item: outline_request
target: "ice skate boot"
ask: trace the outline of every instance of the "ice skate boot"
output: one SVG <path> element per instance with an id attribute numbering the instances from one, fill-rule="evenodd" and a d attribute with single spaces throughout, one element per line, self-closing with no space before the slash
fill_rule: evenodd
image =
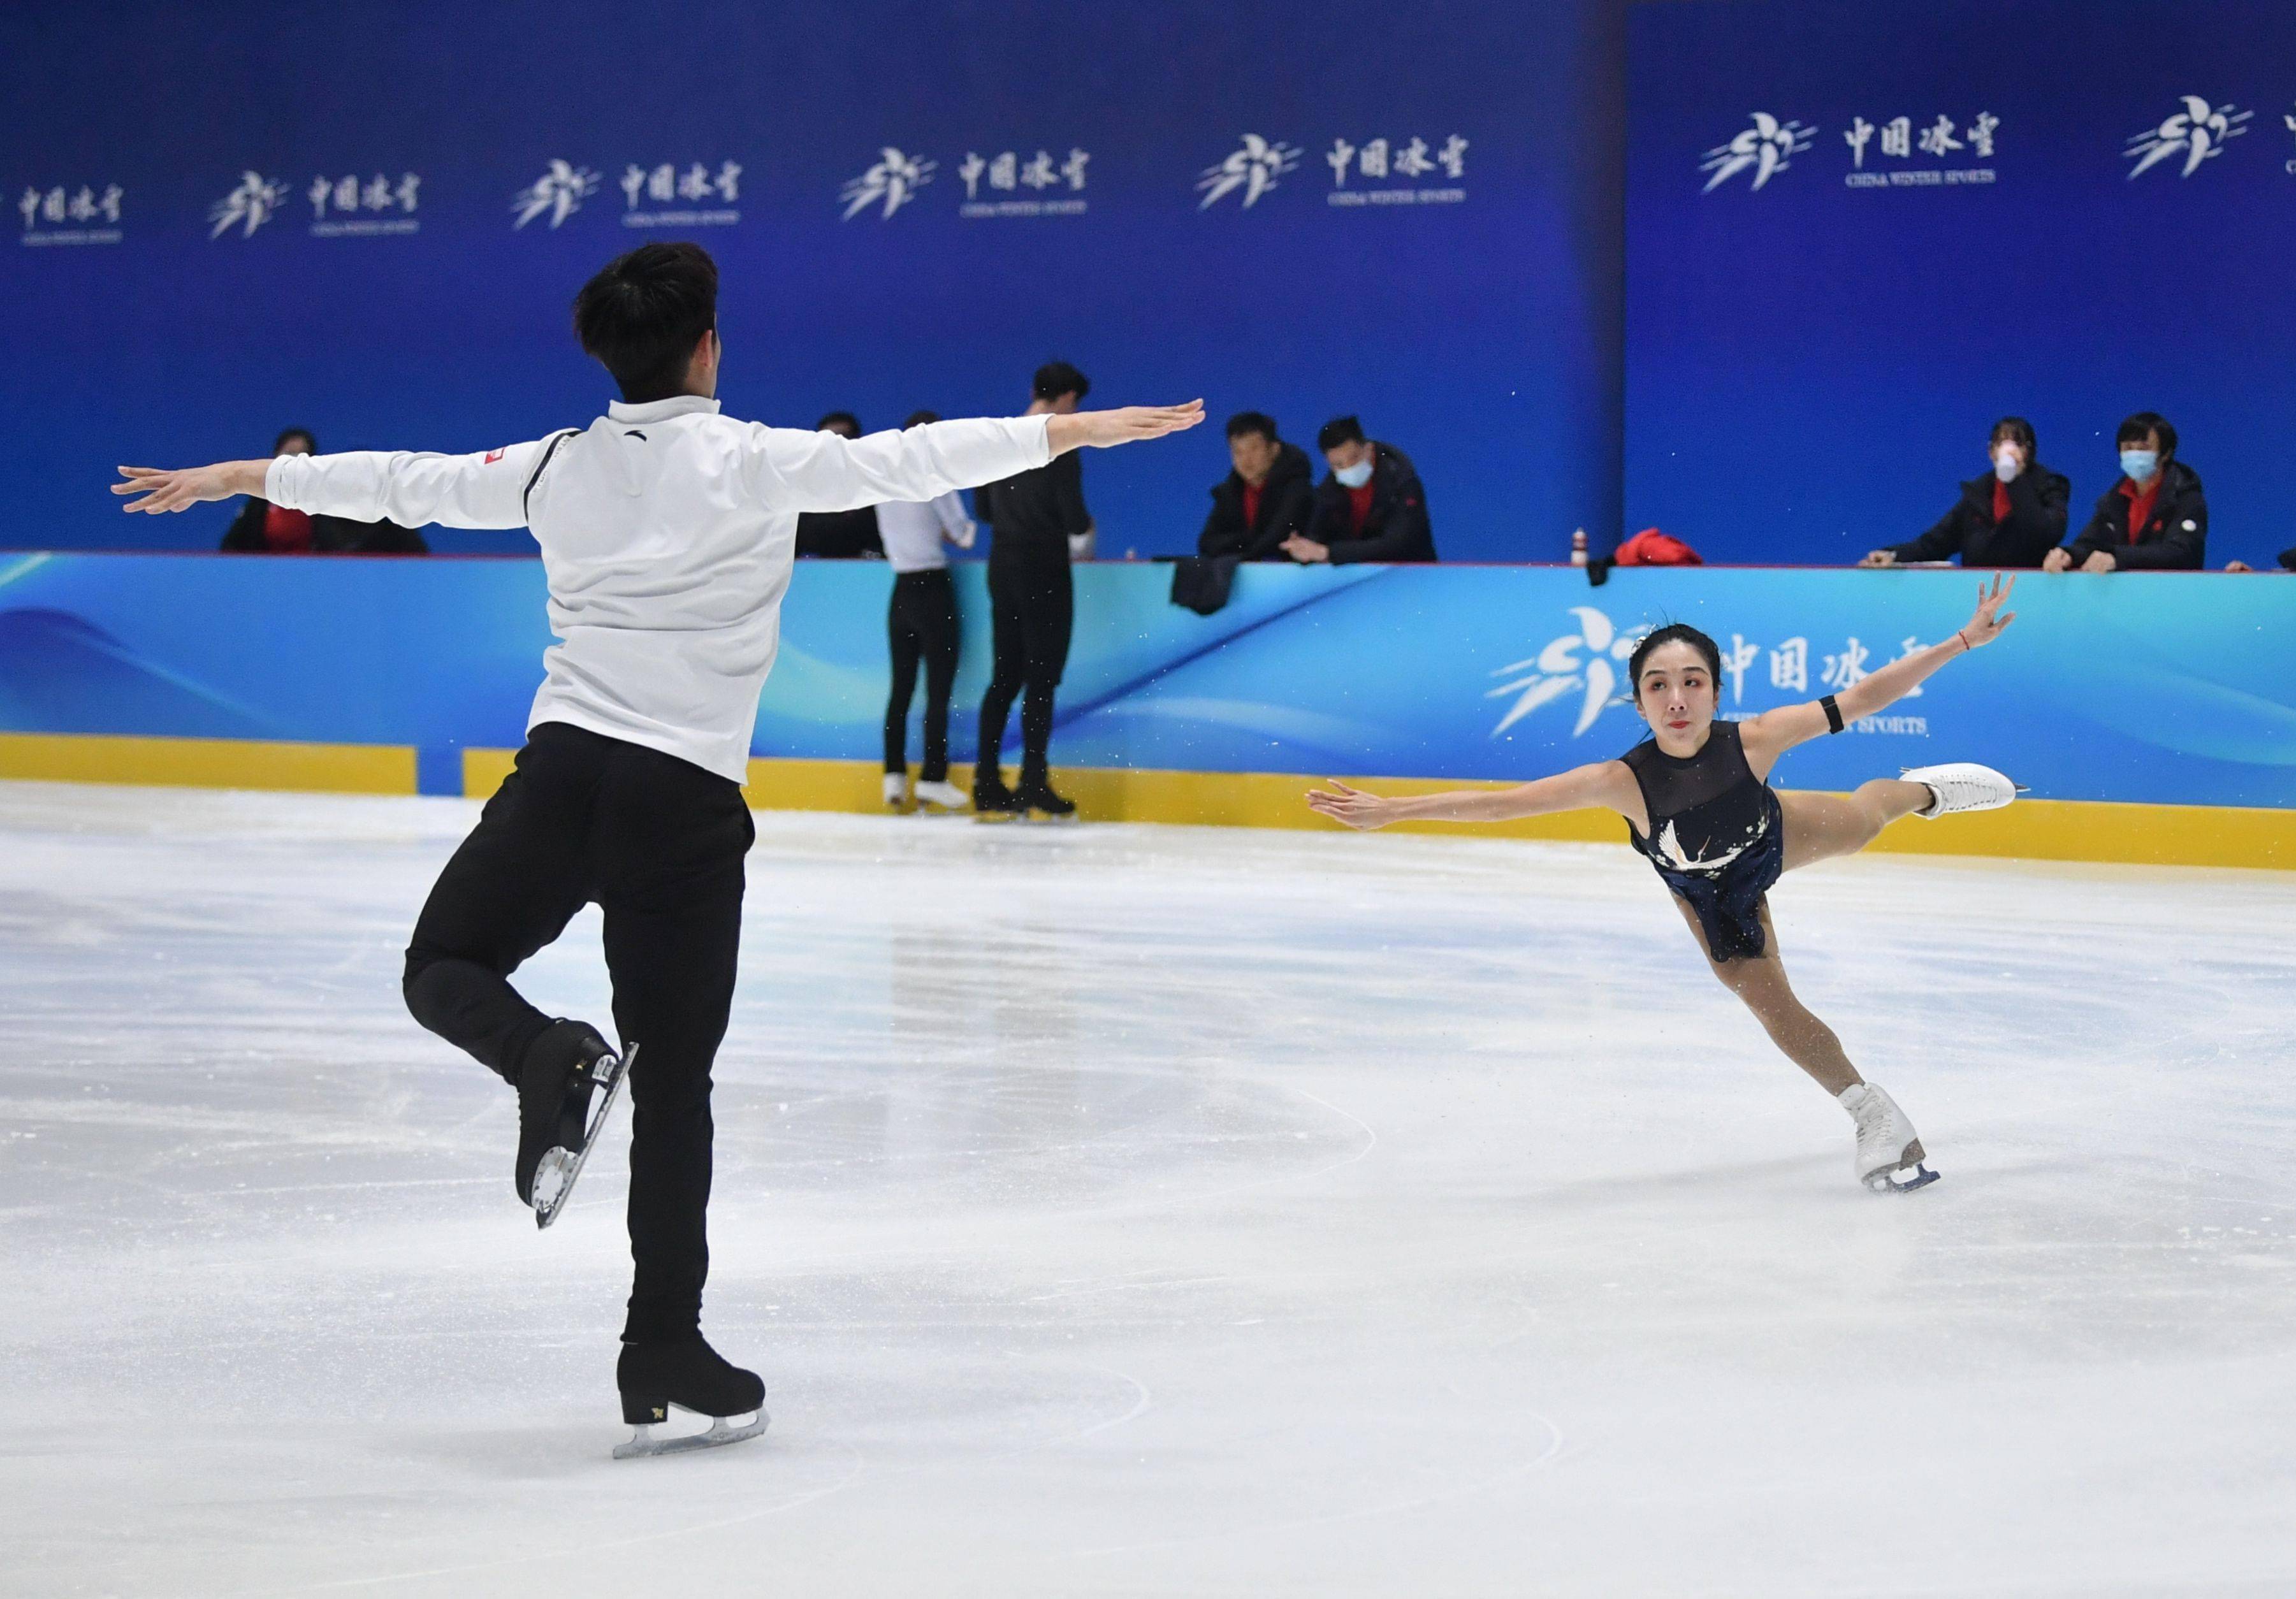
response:
<path id="1" fill-rule="evenodd" d="M 767 1429 L 770 1419 L 762 1406 L 766 1389 L 756 1374 L 731 1365 L 697 1332 L 676 1340 L 624 1343 L 616 1373 L 624 1421 L 636 1429 L 633 1439 L 613 1449 L 613 1457 L 620 1459 L 711 1447 L 758 1436 Z M 666 1422 L 672 1407 L 712 1419 L 706 1432 L 655 1439 L 650 1428 Z M 734 1426 L 728 1422 L 741 1415 L 750 1418 Z"/>
<path id="2" fill-rule="evenodd" d="M 1074 821 L 1077 808 L 1073 801 L 1054 791 L 1046 777 L 1037 776 L 1033 778 L 1026 777 L 1014 796 L 1015 807 L 1027 812 L 1031 818 L 1056 822 Z"/>
<path id="3" fill-rule="evenodd" d="M 1988 767 L 1969 763 L 1952 763 L 1902 770 L 1902 780 L 1929 787 L 1933 796 L 1931 805 L 1914 813 L 1927 820 L 1955 813 L 1989 810 L 2007 807 L 2022 790 L 2002 774 Z"/>
<path id="4" fill-rule="evenodd" d="M 534 1208 L 537 1228 L 548 1227 L 564 1204 L 607 1116 L 636 1046 L 619 1055 L 586 1023 L 560 1019 L 533 1041 L 525 1054 L 519 1077 L 520 1136 L 513 1184 L 521 1200 Z M 590 1104 L 594 1092 L 605 1090 L 593 1114 Z"/>
<path id="5" fill-rule="evenodd" d="M 1836 1097 L 1856 1122 L 1857 1135 L 1854 1170 L 1857 1178 L 1874 1192 L 1908 1193 L 1937 1181 L 1939 1175 L 1925 1167 L 1925 1152 L 1910 1121 L 1884 1089 L 1868 1081 L 1851 1086 Z M 1913 1175 L 1901 1180 L 1897 1174 L 1910 1169 Z"/>
<path id="6" fill-rule="evenodd" d="M 930 807 L 943 812 L 955 812 L 964 810 L 969 803 L 968 796 L 952 783 L 943 780 L 933 782 L 920 781 L 915 786 L 914 796 L 919 807 Z"/>
<path id="7" fill-rule="evenodd" d="M 972 800 L 975 819 L 981 822 L 1008 822 L 1022 814 L 1023 808 L 1017 796 L 1004 784 L 1001 773 L 992 774 L 985 769 L 976 777 L 972 796 Z"/>
<path id="8" fill-rule="evenodd" d="M 889 809 L 898 810 L 905 808 L 907 801 L 907 781 L 906 774 L 889 771 L 883 775 L 882 790 L 883 803 Z"/>

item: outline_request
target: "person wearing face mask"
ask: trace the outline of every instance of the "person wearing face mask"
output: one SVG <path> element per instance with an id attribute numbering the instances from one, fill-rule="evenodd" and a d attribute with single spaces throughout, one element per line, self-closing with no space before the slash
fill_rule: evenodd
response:
<path id="1" fill-rule="evenodd" d="M 1332 472 L 1317 488 L 1307 532 L 1286 539 L 1278 548 L 1300 563 L 1407 562 L 1437 561 L 1423 488 L 1409 458 L 1393 446 L 1366 439 L 1357 417 L 1349 414 L 1328 422 L 1318 432 L 1317 442 Z"/>
<path id="2" fill-rule="evenodd" d="M 1312 504 L 1312 474 L 1307 453 L 1295 445 L 1280 441 L 1275 420 L 1263 414 L 1246 410 L 1228 419 L 1226 432 L 1234 471 L 1211 490 L 1213 507 L 1200 535 L 1198 554 L 1204 558 L 1229 555 L 1252 561 L 1282 559 L 1283 542 L 1306 529 Z"/>
<path id="3" fill-rule="evenodd" d="M 2064 537 L 2068 521 L 2069 480 L 2038 463 L 2035 431 L 2025 418 L 2009 415 L 1996 422 L 1989 436 L 1990 471 L 1962 484 L 1960 499 L 1931 529 L 1915 540 L 1871 551 L 1859 564 L 1869 567 L 1947 561 L 1957 555 L 1964 566 L 1985 568 L 2037 568 Z"/>
<path id="4" fill-rule="evenodd" d="M 2175 428 L 2157 413 L 2141 412 L 2126 418 L 2116 431 L 2122 477 L 2098 502 L 2090 523 L 2070 545 L 2050 550 L 2043 564 L 2046 571 L 2110 572 L 2118 570 L 2201 570 L 2204 564 L 2208 512 L 2201 480 L 2196 472 L 2176 457 L 2177 437 Z"/>

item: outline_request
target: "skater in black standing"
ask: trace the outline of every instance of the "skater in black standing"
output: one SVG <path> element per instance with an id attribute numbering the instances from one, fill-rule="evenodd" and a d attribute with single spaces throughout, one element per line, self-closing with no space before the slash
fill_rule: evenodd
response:
<path id="1" fill-rule="evenodd" d="M 800 514 L 934 496 L 1042 468 L 1076 448 L 1155 438 L 1197 423 L 1201 405 L 950 422 L 856 439 L 741 422 L 719 414 L 716 265 L 696 244 L 656 242 L 618 258 L 583 287 L 573 306 L 579 342 L 611 373 L 623 396 L 588 426 L 472 455 L 367 452 L 234 462 L 175 471 L 122 468 L 128 512 L 161 512 L 244 493 L 312 514 L 531 531 L 541 549 L 554 635 L 516 767 L 437 881 L 407 949 L 403 991 L 415 1019 L 503 1076 L 519 1098 L 515 1190 L 545 1226 L 563 1204 L 627 1064 L 634 1104 L 627 1218 L 635 1271 L 617 1376 L 626 1419 L 641 1431 L 619 1455 L 748 1437 L 764 1426 L 762 1382 L 718 1356 L 699 1332 L 711 1168 L 710 1067 L 726 1025 L 736 973 L 745 857 L 755 832 L 742 794 L 759 693 L 773 662 Z M 545 1015 L 506 980 L 591 902 L 601 906 L 619 1048 L 586 1022 Z M 659 1444 L 644 1434 L 672 1406 L 720 1419 L 709 1434 Z M 747 1427 L 728 1431 L 723 1418 L 755 1414 Z"/>
<path id="2" fill-rule="evenodd" d="M 993 640 L 992 678 L 982 702 L 973 801 L 976 816 L 988 820 L 1029 813 L 1055 819 L 1074 816 L 1075 804 L 1054 791 L 1049 779 L 1048 746 L 1054 723 L 1055 691 L 1062 676 L 1070 644 L 1073 618 L 1071 544 L 1087 542 L 1095 526 L 1083 497 L 1080 463 L 1073 457 L 1057 457 L 1044 465 L 986 486 L 976 494 L 976 506 L 994 531 L 988 567 Z M 1086 376 L 1067 362 L 1055 361 L 1036 372 L 1028 416 L 1072 414 L 1090 390 Z M 1021 697 L 1023 755 L 1018 790 L 1008 789 L 1003 779 L 1000 751 L 1014 698 Z"/>

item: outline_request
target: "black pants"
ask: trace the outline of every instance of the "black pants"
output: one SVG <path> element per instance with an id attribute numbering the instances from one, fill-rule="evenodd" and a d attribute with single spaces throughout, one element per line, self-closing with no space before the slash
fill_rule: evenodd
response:
<path id="1" fill-rule="evenodd" d="M 706 1210 L 711 1179 L 711 1065 L 726 1025 L 735 979 L 745 857 L 756 833 L 737 784 L 671 756 L 559 723 L 534 727 L 512 774 L 440 875 L 419 918 L 406 956 L 404 995 L 415 1020 L 514 1083 L 525 1050 L 551 1022 L 505 980 L 589 901 L 601 905 L 614 1022 L 625 1046 L 642 1046 L 627 1085 L 633 1103 L 627 1221 L 636 1274 L 624 1337 L 662 1339 L 696 1331 L 707 1267 Z"/>
<path id="2" fill-rule="evenodd" d="M 1021 718 L 1023 740 L 1022 785 L 1043 782 L 1047 776 L 1047 750 L 1054 721 L 1054 693 L 1063 674 L 1072 634 L 1073 591 L 1070 567 L 1063 553 L 1057 556 L 1035 555 L 1002 563 L 992 556 L 988 574 L 994 636 L 992 679 L 981 706 L 977 783 L 997 775 L 1002 744 L 1012 702 L 1025 691 Z"/>
<path id="3" fill-rule="evenodd" d="M 892 668 L 891 686 L 883 727 L 884 767 L 889 773 L 906 773 L 906 727 L 921 657 L 924 667 L 926 699 L 923 714 L 923 763 L 919 781 L 934 783 L 947 780 L 948 709 L 959 651 L 959 628 L 951 573 L 944 568 L 895 574 L 888 621 Z"/>

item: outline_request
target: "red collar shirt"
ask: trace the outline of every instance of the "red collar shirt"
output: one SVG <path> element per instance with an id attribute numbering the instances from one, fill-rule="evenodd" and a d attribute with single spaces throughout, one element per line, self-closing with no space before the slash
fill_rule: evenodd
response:
<path id="1" fill-rule="evenodd" d="M 2165 474 L 2157 472 L 2148 488 L 2139 491 L 2134 483 L 2124 477 L 2117 488 L 2129 502 L 2128 543 L 2138 543 L 2143 530 L 2150 521 Z"/>

